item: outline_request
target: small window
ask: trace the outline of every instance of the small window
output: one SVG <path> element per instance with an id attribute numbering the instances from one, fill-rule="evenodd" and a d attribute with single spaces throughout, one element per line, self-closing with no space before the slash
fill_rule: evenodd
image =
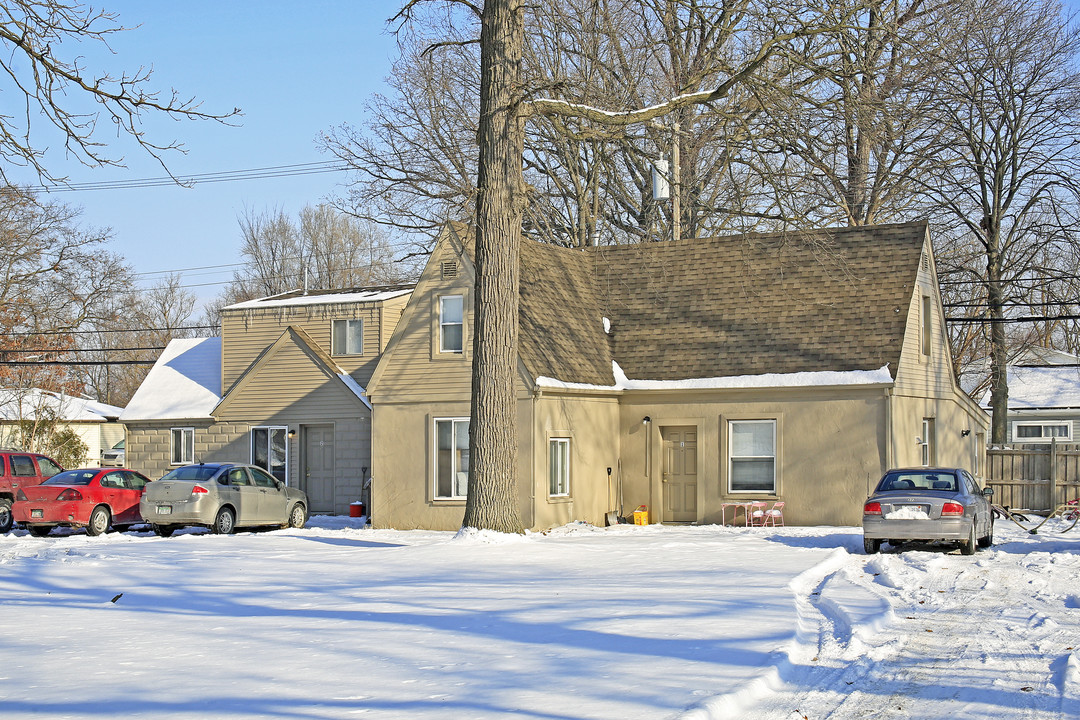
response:
<path id="1" fill-rule="evenodd" d="M 467 498 L 469 467 L 469 419 L 435 419 L 436 461 L 435 498 L 441 500 L 454 500 Z"/>
<path id="2" fill-rule="evenodd" d="M 569 458 L 570 440 L 566 438 L 552 438 L 549 442 L 549 495 L 553 497 L 565 497 L 569 495 Z"/>
<path id="3" fill-rule="evenodd" d="M 776 493 L 776 420 L 771 420 L 729 421 L 729 445 L 730 469 L 729 486 L 731 492 L 753 492 Z"/>
<path id="4" fill-rule="evenodd" d="M 63 471 L 62 468 L 47 457 L 38 457 L 37 461 L 40 473 L 42 477 L 51 477 Z"/>
<path id="5" fill-rule="evenodd" d="M 336 356 L 345 355 L 363 355 L 363 322 L 360 318 L 352 320 L 333 320 L 332 345 L 332 354 Z"/>
<path id="6" fill-rule="evenodd" d="M 194 462 L 194 428 L 172 428 L 170 433 L 171 437 L 171 464 L 176 465 L 189 464 Z"/>
<path id="7" fill-rule="evenodd" d="M 936 461 L 935 418 L 924 418 L 922 422 L 922 435 L 919 440 L 922 466 L 932 466 Z"/>
<path id="8" fill-rule="evenodd" d="M 243 468 L 236 468 L 229 470 L 227 476 L 227 484 L 231 486 L 250 486 L 251 482 L 245 469 Z"/>
<path id="9" fill-rule="evenodd" d="M 931 352 L 932 324 L 932 320 L 931 309 L 932 305 L 930 296 L 922 296 L 921 313 L 921 353 L 925 356 L 930 356 Z"/>
<path id="10" fill-rule="evenodd" d="M 459 353 L 463 352 L 464 307 L 463 296 L 459 295 L 439 297 L 439 341 L 440 352 L 449 353 Z"/>
<path id="11" fill-rule="evenodd" d="M 287 433 L 289 428 L 282 426 L 271 426 L 269 427 L 252 427 L 251 432 L 251 464 L 263 469 L 282 482 L 287 483 L 288 453 Z"/>
<path id="12" fill-rule="evenodd" d="M 1061 442 L 1072 442 L 1072 423 L 1068 421 L 1048 420 L 1050 421 L 1019 421 L 1013 423 L 1013 432 L 1014 442 L 1021 443 L 1050 443 L 1053 438 Z"/>
<path id="13" fill-rule="evenodd" d="M 23 477 L 36 476 L 37 474 L 32 458 L 25 455 L 12 455 L 10 457 L 12 468 L 12 475 L 18 477 Z"/>

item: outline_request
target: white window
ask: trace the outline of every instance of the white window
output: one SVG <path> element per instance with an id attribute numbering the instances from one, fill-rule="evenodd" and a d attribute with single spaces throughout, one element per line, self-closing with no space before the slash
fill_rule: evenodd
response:
<path id="1" fill-rule="evenodd" d="M 170 434 L 171 440 L 171 464 L 176 465 L 190 464 L 194 462 L 194 428 L 171 428 Z"/>
<path id="2" fill-rule="evenodd" d="M 363 322 L 360 318 L 351 320 L 334 320 L 332 335 L 332 354 L 336 356 L 343 355 L 363 355 Z"/>
<path id="3" fill-rule="evenodd" d="M 439 297 L 439 342 L 440 352 L 449 353 L 459 353 L 463 352 L 464 306 L 464 298 L 460 295 Z"/>
<path id="4" fill-rule="evenodd" d="M 469 470 L 469 418 L 464 418 L 435 419 L 435 451 L 436 457 L 435 498 L 441 500 L 452 500 L 465 499 L 467 495 Z"/>
<path id="5" fill-rule="evenodd" d="M 919 440 L 922 466 L 926 467 L 935 464 L 936 458 L 935 419 L 931 418 L 924 418 L 922 422 L 922 434 Z"/>
<path id="6" fill-rule="evenodd" d="M 267 426 L 265 427 L 252 427 L 251 432 L 251 464 L 262 468 L 279 480 L 287 484 L 288 450 L 287 436 L 288 428 L 281 426 Z"/>
<path id="7" fill-rule="evenodd" d="M 569 438 L 551 438 L 549 442 L 549 495 L 553 497 L 565 497 L 569 495 L 569 474 L 570 442 Z"/>
<path id="8" fill-rule="evenodd" d="M 776 420 L 744 420 L 742 421 L 729 421 L 729 490 L 734 493 L 741 492 L 776 493 Z"/>
<path id="9" fill-rule="evenodd" d="M 1052 439 L 1056 439 L 1060 442 L 1072 442 L 1072 423 L 1068 421 L 1047 420 L 1049 421 L 1018 421 L 1013 423 L 1013 442 L 1018 443 L 1050 443 Z"/>

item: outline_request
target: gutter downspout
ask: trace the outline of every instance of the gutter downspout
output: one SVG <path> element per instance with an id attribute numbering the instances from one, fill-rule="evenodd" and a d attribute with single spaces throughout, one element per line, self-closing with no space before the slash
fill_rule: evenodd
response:
<path id="1" fill-rule="evenodd" d="M 537 412 L 537 405 L 539 400 L 542 395 L 542 389 L 535 384 L 532 396 L 530 426 L 532 434 L 530 465 L 530 500 L 531 516 L 530 529 L 536 528 L 536 483 L 537 479 L 536 472 L 537 432 L 536 424 Z"/>
<path id="2" fill-rule="evenodd" d="M 895 457 L 893 431 L 893 390 L 890 386 L 884 389 L 885 397 L 885 431 L 886 435 L 885 458 L 886 470 L 895 466 Z"/>

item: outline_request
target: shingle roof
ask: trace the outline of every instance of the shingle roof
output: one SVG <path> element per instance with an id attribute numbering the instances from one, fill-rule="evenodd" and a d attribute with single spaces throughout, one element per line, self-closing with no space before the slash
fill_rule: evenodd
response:
<path id="1" fill-rule="evenodd" d="M 927 224 L 919 223 L 661 242 L 571 250 L 523 240 L 521 259 L 520 354 L 530 374 L 569 382 L 612 385 L 611 360 L 617 361 L 629 379 L 672 380 L 780 373 L 875 370 L 887 364 L 895 377 Z M 605 333 L 604 318 L 610 318 L 611 334 Z"/>

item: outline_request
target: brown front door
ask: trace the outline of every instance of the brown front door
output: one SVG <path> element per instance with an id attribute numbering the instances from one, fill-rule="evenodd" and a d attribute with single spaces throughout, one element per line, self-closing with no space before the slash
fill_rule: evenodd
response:
<path id="1" fill-rule="evenodd" d="M 663 445 L 663 522 L 692 522 L 697 520 L 697 429 L 693 427 L 665 427 L 661 430 Z"/>
<path id="2" fill-rule="evenodd" d="M 334 425 L 312 425 L 303 427 L 303 447 L 304 455 L 301 488 L 307 495 L 311 513 L 332 513 L 334 509 L 335 493 Z"/>

